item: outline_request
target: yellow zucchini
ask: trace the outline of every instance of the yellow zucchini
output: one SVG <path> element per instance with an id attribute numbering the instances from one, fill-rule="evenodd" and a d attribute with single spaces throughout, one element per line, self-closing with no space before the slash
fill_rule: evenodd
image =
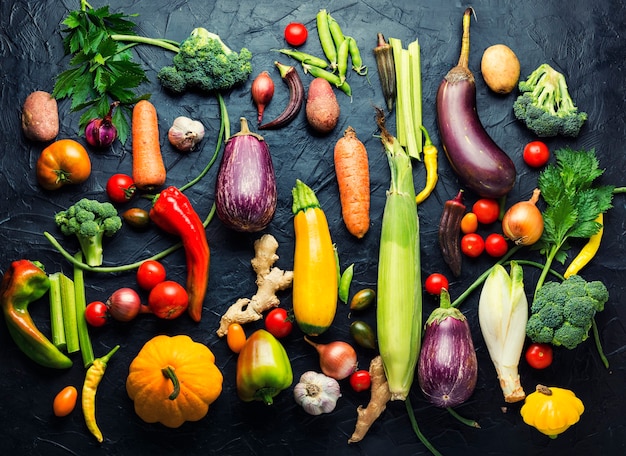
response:
<path id="1" fill-rule="evenodd" d="M 326 217 L 314 192 L 301 181 L 297 180 L 292 192 L 294 201 L 292 209 L 294 214 L 295 246 L 292 289 L 294 318 L 302 331 L 307 335 L 316 336 L 326 331 L 334 319 L 337 308 L 338 291 L 337 268 L 334 250 Z"/>

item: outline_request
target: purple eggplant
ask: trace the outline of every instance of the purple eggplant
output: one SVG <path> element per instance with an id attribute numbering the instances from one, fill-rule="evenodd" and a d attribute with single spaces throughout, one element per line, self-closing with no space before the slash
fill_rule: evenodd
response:
<path id="1" fill-rule="evenodd" d="M 241 131 L 234 135 L 227 141 L 217 177 L 215 201 L 216 205 L 216 212 L 219 218 L 227 227 L 240 232 L 256 232 L 264 229 L 271 221 L 275 212 L 277 201 L 277 189 L 274 169 L 269 147 L 263 137 L 249 130 L 247 120 L 241 117 Z"/>
<path id="2" fill-rule="evenodd" d="M 440 136 L 447 159 L 462 184 L 482 197 L 497 198 L 505 196 L 514 186 L 516 178 L 516 170 L 513 161 L 493 140 L 482 125 L 476 110 L 476 87 L 474 77 L 468 66 L 469 56 L 469 26 L 472 12 L 472 8 L 467 8 L 464 13 L 462 46 L 458 64 L 448 72 L 439 87 L 436 99 L 437 119 Z"/>
<path id="3" fill-rule="evenodd" d="M 418 363 L 418 382 L 427 400 L 436 406 L 444 408 L 457 406 L 466 401 L 472 394 L 476 385 L 478 372 L 476 355 L 467 318 L 457 308 L 451 307 L 449 293 L 443 288 L 440 298 L 440 306 L 432 312 L 427 321 Z"/>

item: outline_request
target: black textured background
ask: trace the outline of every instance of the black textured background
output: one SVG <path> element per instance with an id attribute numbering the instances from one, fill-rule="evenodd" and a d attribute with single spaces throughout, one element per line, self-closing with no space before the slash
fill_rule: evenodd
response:
<path id="1" fill-rule="evenodd" d="M 202 322 L 196 325 L 186 315 L 168 323 L 145 315 L 128 324 L 114 323 L 92 332 L 95 354 L 101 356 L 117 343 L 122 347 L 110 363 L 97 395 L 97 418 L 106 440 L 99 446 L 86 429 L 79 407 L 68 418 L 54 418 L 51 405 L 54 394 L 67 384 L 81 385 L 85 374 L 79 360 L 70 370 L 59 372 L 34 366 L 16 347 L 3 326 L 0 332 L 0 453 L 43 455 L 219 454 L 223 455 L 428 454 L 413 432 L 403 403 L 391 403 L 360 444 L 346 444 L 354 428 L 357 406 L 368 403 L 369 393 L 354 393 L 345 380 L 336 411 L 317 417 L 308 416 L 293 400 L 291 389 L 280 394 L 271 407 L 240 402 L 235 391 L 236 358 L 215 334 L 221 314 L 238 298 L 253 295 L 256 289 L 250 263 L 254 240 L 261 236 L 231 233 L 216 218 L 206 230 L 212 251 L 211 273 Z M 314 188 L 326 213 L 344 267 L 356 263 L 352 292 L 375 285 L 381 214 L 389 181 L 389 169 L 376 133 L 373 106 L 383 104 L 372 53 L 377 31 L 407 42 L 419 38 L 422 49 L 424 123 L 438 147 L 434 100 L 439 81 L 458 59 L 464 2 L 381 0 L 294 3 L 286 0 L 228 1 L 119 0 L 110 2 L 112 10 L 137 15 L 138 34 L 181 40 L 197 25 L 219 33 L 232 48 L 248 47 L 253 53 L 254 75 L 268 69 L 276 84 L 276 94 L 266 113 L 267 120 L 281 112 L 289 94 L 271 62 L 292 63 L 270 50 L 285 46 L 281 32 L 289 21 L 302 21 L 311 32 L 303 51 L 321 55 L 314 18 L 319 8 L 328 8 L 347 34 L 356 37 L 370 71 L 368 79 L 349 74 L 354 99 L 337 92 L 342 114 L 336 130 L 327 137 L 315 137 L 307 128 L 303 110 L 288 128 L 264 133 L 273 155 L 279 189 L 278 211 L 267 230 L 279 240 L 280 268 L 292 268 L 293 237 L 290 190 L 298 177 Z M 590 116 L 577 140 L 549 139 L 549 147 L 595 148 L 606 171 L 602 183 L 624 185 L 625 91 L 624 76 L 626 10 L 621 0 L 500 2 L 491 0 L 473 2 L 478 20 L 472 20 L 470 66 L 477 78 L 478 111 L 488 131 L 517 164 L 518 177 L 509 201 L 529 198 L 538 173 L 522 163 L 521 148 L 534 137 L 511 114 L 515 95 L 497 96 L 488 91 L 480 75 L 480 58 L 485 47 L 501 42 L 510 46 L 520 58 L 523 77 L 545 61 L 565 74 L 576 104 Z M 538 382 L 572 389 L 587 407 L 578 424 L 553 441 L 521 422 L 518 404 L 506 406 L 477 324 L 477 292 L 461 306 L 470 321 L 479 361 L 479 379 L 474 395 L 456 411 L 479 422 L 482 429 L 467 428 L 444 411 L 428 404 L 415 384 L 410 397 L 422 431 L 442 454 L 539 455 L 573 454 L 620 455 L 626 450 L 624 290 L 624 198 L 619 194 L 607 216 L 605 234 L 598 257 L 583 271 L 586 278 L 605 280 L 612 298 L 597 319 L 611 369 L 603 368 L 591 339 L 573 351 L 556 349 L 554 365 L 539 373 L 520 362 L 521 382 L 528 393 Z M 23 258 L 43 261 L 48 272 L 72 269 L 41 235 L 43 230 L 51 231 L 71 250 L 77 246 L 56 231 L 52 214 L 83 196 L 103 199 L 106 179 L 115 172 L 131 173 L 130 149 L 117 143 L 106 153 L 91 151 L 94 172 L 85 184 L 52 192 L 43 191 L 36 183 L 34 167 L 43 145 L 28 142 L 21 133 L 19 119 L 23 99 L 34 90 L 52 91 L 55 76 L 69 66 L 61 44 L 60 23 L 70 10 L 78 8 L 79 0 L 45 1 L 2 1 L 0 13 L 1 110 L 0 119 L 0 271 L 4 272 L 12 260 Z M 124 388 L 129 363 L 147 340 L 159 333 L 188 335 L 212 348 L 224 377 L 224 391 L 204 419 L 173 430 L 140 421 Z M 151 81 L 145 87 L 158 111 L 168 185 L 182 185 L 200 172 L 213 152 L 219 120 L 215 98 L 190 95 L 177 98 L 165 94 L 156 81 L 156 71 L 171 60 L 171 53 L 145 45 L 134 48 Z M 369 151 L 372 202 L 370 231 L 361 242 L 348 235 L 342 221 L 332 158 L 333 143 L 350 124 Z M 423 278 L 436 270 L 448 274 L 437 247 L 437 226 L 443 203 L 460 189 L 442 153 L 440 157 L 440 180 L 434 194 L 419 207 Z M 112 265 L 140 260 L 174 242 L 156 229 L 140 234 L 126 228 L 105 244 L 105 262 Z M 174 151 L 165 138 L 172 120 L 181 114 L 203 121 L 208 134 L 200 150 L 184 156 Z M 295 380 L 307 369 L 319 369 L 316 354 L 297 329 L 283 341 L 293 364 Z M 134 274 L 86 276 L 88 300 L 103 300 L 119 286 L 135 286 Z M 255 110 L 249 92 L 252 77 L 245 86 L 225 95 L 233 131 L 238 131 L 240 115 L 249 118 L 254 129 Z M 187 193 L 201 217 L 213 204 L 217 163 L 203 180 Z M 483 257 L 465 262 L 462 277 L 450 284 L 455 297 L 493 261 Z M 333 325 L 320 340 L 349 340 L 348 325 L 356 317 L 341 303 Z M 60 101 L 61 138 L 77 138 L 77 114 L 69 114 L 69 100 Z M 186 272 L 183 252 L 178 252 L 165 259 L 169 277 L 184 283 Z M 49 331 L 48 309 L 44 300 L 30 308 L 39 327 Z M 527 292 L 533 289 L 539 271 L 524 267 Z M 360 367 L 366 368 L 375 352 L 358 349 Z M 424 166 L 415 162 L 416 188 L 424 184 Z M 424 296 L 424 317 L 432 311 L 437 302 Z M 357 316 L 375 325 L 374 310 Z M 290 292 L 281 293 L 283 307 L 291 308 Z M 518 257 L 540 259 L 536 253 L 526 252 Z M 468 193 L 466 201 L 469 207 L 477 197 Z M 247 325 L 248 334 L 262 324 Z M 303 75 L 305 88 L 311 79 Z"/>

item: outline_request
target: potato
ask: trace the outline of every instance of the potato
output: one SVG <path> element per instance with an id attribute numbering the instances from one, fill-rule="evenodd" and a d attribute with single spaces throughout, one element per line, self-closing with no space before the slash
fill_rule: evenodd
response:
<path id="1" fill-rule="evenodd" d="M 515 53 L 507 46 L 503 44 L 497 44 L 487 48 L 483 54 L 481 62 L 481 71 L 486 84 L 493 91 L 500 94 L 508 94 L 515 88 L 518 82 L 520 74 L 520 63 Z"/>
<path id="2" fill-rule="evenodd" d="M 322 78 L 314 78 L 309 86 L 306 104 L 306 115 L 309 125 L 317 132 L 321 134 L 328 134 L 334 129 L 338 122 L 340 114 L 340 108 L 336 96 L 332 87 L 328 81 Z"/>
<path id="3" fill-rule="evenodd" d="M 21 120 L 23 132 L 28 139 L 35 141 L 45 142 L 53 140 L 59 134 L 59 119 L 57 103 L 50 93 L 43 91 L 35 91 L 28 96 L 23 105 Z"/>

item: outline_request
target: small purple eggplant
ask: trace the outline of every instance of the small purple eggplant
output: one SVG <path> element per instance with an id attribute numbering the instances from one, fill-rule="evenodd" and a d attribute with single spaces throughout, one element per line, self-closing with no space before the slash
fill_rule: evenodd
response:
<path id="1" fill-rule="evenodd" d="M 256 232 L 265 228 L 273 218 L 277 202 L 277 190 L 275 174 L 269 148 L 263 137 L 249 130 L 247 120 L 241 117 L 241 131 L 230 138 L 226 144 L 224 153 L 217 177 L 215 201 L 216 205 L 216 212 L 220 220 L 229 228 L 242 232 Z"/>
<path id="2" fill-rule="evenodd" d="M 429 402 L 439 407 L 445 408 L 457 406 L 467 400 L 472 394 L 476 385 L 478 372 L 477 365 L 477 359 L 468 322 L 464 315 L 457 309 L 450 306 L 450 298 L 447 290 L 442 289 L 440 300 L 440 307 L 434 310 L 426 322 L 426 327 L 418 364 L 418 377 L 419 385 Z"/>

